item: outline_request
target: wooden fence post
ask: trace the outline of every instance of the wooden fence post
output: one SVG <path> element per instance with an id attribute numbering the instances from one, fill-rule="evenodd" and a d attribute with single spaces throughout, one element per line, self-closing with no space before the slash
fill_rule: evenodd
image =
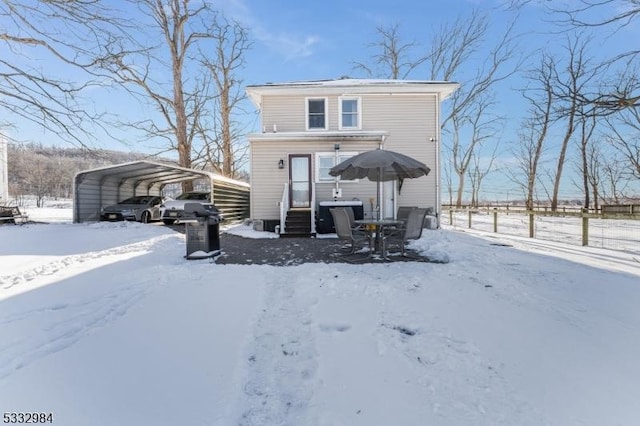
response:
<path id="1" fill-rule="evenodd" d="M 472 227 L 472 211 L 470 208 L 468 211 L 468 228 L 471 229 Z"/>
<path id="2" fill-rule="evenodd" d="M 530 238 L 534 238 L 534 225 L 535 215 L 532 213 L 530 213 L 529 216 L 529 236 Z"/>
<path id="3" fill-rule="evenodd" d="M 496 233 L 498 232 L 497 227 L 498 217 L 498 213 L 497 208 L 494 208 L 493 217 L 493 226 L 494 224 L 493 229 L 494 233 Z"/>
<path id="4" fill-rule="evenodd" d="M 451 207 L 449 210 L 449 222 L 450 226 L 451 226 L 455 225 L 453 223 L 453 210 Z"/>
<path id="5" fill-rule="evenodd" d="M 588 246 L 588 242 L 589 236 L 588 237 L 589 225 L 589 219 L 587 215 L 588 211 L 588 209 L 584 208 L 582 210 L 582 246 Z"/>

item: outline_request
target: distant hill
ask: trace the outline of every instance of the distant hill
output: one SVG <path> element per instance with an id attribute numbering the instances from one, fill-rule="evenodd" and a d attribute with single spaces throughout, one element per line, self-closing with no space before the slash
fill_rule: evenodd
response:
<path id="1" fill-rule="evenodd" d="M 27 195 L 33 195 L 40 201 L 46 198 L 72 198 L 73 180 L 76 173 L 85 170 L 133 161 L 146 160 L 167 163 L 173 163 L 170 159 L 133 152 L 126 152 L 106 150 L 91 150 L 79 148 L 65 148 L 44 146 L 39 144 L 8 144 L 8 176 L 10 197 L 20 204 L 22 199 Z"/>

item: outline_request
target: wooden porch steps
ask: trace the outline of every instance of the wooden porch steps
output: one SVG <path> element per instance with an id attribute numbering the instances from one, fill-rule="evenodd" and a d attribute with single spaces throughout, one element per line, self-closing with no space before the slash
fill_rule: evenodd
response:
<path id="1" fill-rule="evenodd" d="M 280 234 L 280 238 L 305 237 L 311 237 L 311 213 L 310 209 L 290 209 L 287 213 L 285 224 L 285 233 Z"/>

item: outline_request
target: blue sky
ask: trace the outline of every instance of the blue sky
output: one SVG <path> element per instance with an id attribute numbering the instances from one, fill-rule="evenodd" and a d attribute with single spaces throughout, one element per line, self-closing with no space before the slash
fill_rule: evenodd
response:
<path id="1" fill-rule="evenodd" d="M 488 50 L 495 44 L 495 39 L 517 15 L 512 11 L 505 11 L 500 0 L 472 0 L 390 1 L 386 0 L 305 2 L 297 0 L 226 0 L 214 3 L 227 17 L 239 20 L 249 31 L 254 44 L 247 55 L 247 65 L 243 73 L 244 84 L 338 78 L 342 76 L 366 77 L 362 71 L 354 69 L 354 62 L 366 62 L 373 52 L 367 45 L 377 40 L 376 27 L 398 24 L 403 42 L 416 41 L 415 55 L 422 53 L 421 48 L 428 49 L 431 37 L 441 26 L 469 13 L 475 8 L 488 13 L 491 17 L 491 30 L 485 44 Z M 516 29 L 520 51 L 526 67 L 528 61 L 535 58 L 540 50 L 557 51 L 564 36 L 543 12 L 540 2 L 534 0 L 519 12 Z M 504 165 L 509 163 L 507 142 L 513 140 L 526 106 L 517 90 L 525 85 L 522 75 L 518 74 L 501 83 L 497 90 L 499 101 L 496 113 L 506 118 L 499 140 Z M 605 56 L 635 44 L 640 34 L 637 27 L 632 26 L 611 36 L 608 30 L 599 30 L 594 45 L 593 56 Z M 147 112 L 118 92 L 97 89 L 92 98 L 99 108 L 111 113 L 124 112 L 129 116 Z M 17 139 L 65 146 L 56 137 L 28 123 L 18 122 L 19 127 L 8 134 Z M 133 143 L 128 147 L 101 137 L 98 145 L 104 148 L 123 150 L 133 149 L 151 153 L 157 150 L 149 142 Z M 488 193 L 505 198 L 504 179 L 487 184 Z M 246 105 L 249 112 L 245 121 L 257 131 L 259 125 L 253 105 Z M 428 79 L 428 72 L 424 67 L 409 75 L 413 79 Z M 456 80 L 462 84 L 475 70 L 472 64 Z M 579 193 L 567 185 L 566 194 Z M 484 52 L 478 52 L 479 60 Z M 42 64 L 46 67 L 56 64 Z"/>
<path id="2" fill-rule="evenodd" d="M 269 81 L 280 81 L 335 78 L 345 75 L 358 77 L 358 71 L 353 69 L 353 61 L 365 61 L 372 51 L 366 46 L 377 39 L 376 26 L 398 24 L 402 35 L 406 41 L 414 40 L 426 48 L 432 31 L 446 21 L 468 12 L 473 8 L 495 8 L 495 2 L 478 0 L 422 1 L 405 1 L 393 2 L 377 0 L 344 2 L 340 1 L 316 2 L 240 0 L 232 0 L 223 6 L 225 12 L 250 27 L 256 42 L 250 57 L 251 62 L 247 72 L 247 83 L 254 84 Z M 425 78 L 416 72 L 415 79 Z"/>

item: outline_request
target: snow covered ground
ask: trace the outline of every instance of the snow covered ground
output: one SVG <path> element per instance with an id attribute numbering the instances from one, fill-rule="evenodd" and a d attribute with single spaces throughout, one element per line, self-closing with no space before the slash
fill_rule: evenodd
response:
<path id="1" fill-rule="evenodd" d="M 209 260 L 186 261 L 184 236 L 164 227 L 131 223 L 70 224 L 70 210 L 27 209 L 31 218 L 54 223 L 0 227 L 0 412 L 52 412 L 55 425 L 444 425 L 533 425 L 640 425 L 640 250 L 615 251 L 470 231 L 445 230 L 429 231 L 413 246 L 450 262 L 445 264 L 401 263 L 357 265 L 339 264 L 308 264 L 292 267 L 217 265 Z M 226 230 L 252 238 L 271 236 L 241 226 Z M 256 244 L 269 244 L 269 239 L 256 239 Z"/>

